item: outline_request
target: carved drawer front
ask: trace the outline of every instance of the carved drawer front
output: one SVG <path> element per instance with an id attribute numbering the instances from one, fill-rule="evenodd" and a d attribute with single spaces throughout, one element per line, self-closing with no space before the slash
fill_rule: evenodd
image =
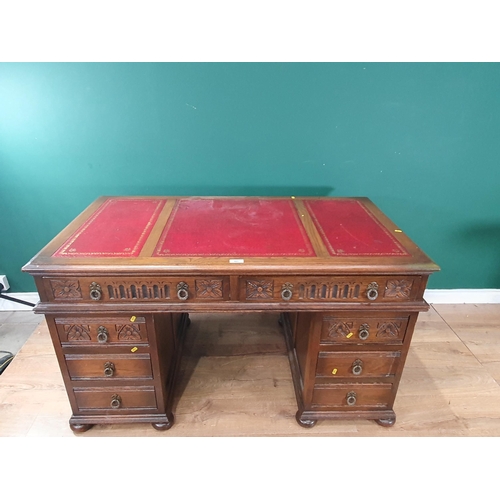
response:
<path id="1" fill-rule="evenodd" d="M 145 317 L 126 316 L 108 317 L 104 318 L 91 316 L 85 317 L 63 317 L 55 319 L 56 327 L 62 346 L 90 345 L 118 345 L 139 344 L 143 345 L 148 343 L 148 337 Z"/>
<path id="2" fill-rule="evenodd" d="M 153 379 L 150 354 L 105 354 L 101 355 L 67 354 L 65 360 L 71 380 L 107 380 L 111 381 L 119 379 Z"/>
<path id="3" fill-rule="evenodd" d="M 125 301 L 156 302 L 212 301 L 229 299 L 229 277 L 181 277 L 152 278 L 141 277 L 135 278 L 109 277 L 81 278 L 67 278 L 61 279 L 45 278 L 45 286 L 49 297 L 55 301 L 73 302 L 77 301 L 98 302 L 121 302 Z"/>
<path id="4" fill-rule="evenodd" d="M 312 404 L 313 406 L 323 406 L 341 408 L 355 411 L 358 409 L 381 408 L 389 407 L 393 399 L 392 388 L 392 384 L 338 384 L 334 385 L 316 385 L 314 389 Z"/>
<path id="5" fill-rule="evenodd" d="M 333 380 L 341 378 L 382 377 L 394 376 L 396 372 L 401 354 L 401 351 L 359 351 L 357 352 L 320 352 L 318 358 L 316 373 L 317 377 L 327 377 Z"/>
<path id="6" fill-rule="evenodd" d="M 391 344 L 402 344 L 406 331 L 409 319 L 409 315 L 388 315 L 384 317 L 373 317 L 361 315 L 361 318 L 330 315 L 324 315 L 321 328 L 321 344 L 372 344 L 376 343 Z"/>
<path id="7" fill-rule="evenodd" d="M 80 410 L 108 410 L 109 415 L 115 412 L 119 413 L 123 410 L 151 410 L 157 408 L 156 397 L 154 387 L 149 386 L 143 387 L 118 387 L 108 388 L 73 388 L 77 404 Z"/>
<path id="8" fill-rule="evenodd" d="M 347 276 L 313 277 L 282 276 L 276 277 L 247 277 L 240 278 L 239 295 L 242 300 L 252 301 L 313 302 L 362 302 L 366 303 L 379 302 L 397 302 L 421 299 L 421 297 L 417 297 L 420 280 L 419 276 L 392 277 L 368 276 L 351 277 Z"/>

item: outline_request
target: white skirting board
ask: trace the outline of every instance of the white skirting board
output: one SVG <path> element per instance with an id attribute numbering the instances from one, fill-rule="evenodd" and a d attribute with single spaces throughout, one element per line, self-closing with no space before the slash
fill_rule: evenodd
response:
<path id="1" fill-rule="evenodd" d="M 500 289 L 430 289 L 425 291 L 424 298 L 429 304 L 439 304 L 486 303 L 500 303 Z M 32 307 L 6 300 L 0 298 L 0 311 L 12 311 L 31 310 Z M 4 294 L 35 304 L 39 301 L 39 295 L 35 292 L 29 292 L 27 293 L 20 293 Z"/>
<path id="2" fill-rule="evenodd" d="M 485 303 L 496 304 L 500 303 L 500 289 L 427 289 L 424 294 L 424 299 L 431 304 L 462 304 L 469 303 L 476 304 Z"/>

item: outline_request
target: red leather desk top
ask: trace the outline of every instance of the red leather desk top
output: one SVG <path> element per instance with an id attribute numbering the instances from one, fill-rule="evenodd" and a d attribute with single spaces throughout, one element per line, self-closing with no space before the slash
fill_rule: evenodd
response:
<path id="1" fill-rule="evenodd" d="M 153 253 L 152 257 L 175 256 L 197 256 L 272 257 L 277 256 L 310 257 L 316 254 L 292 199 L 212 198 L 187 198 L 177 200 L 169 216 Z M 139 199 L 113 198 L 108 200 L 54 252 L 54 257 L 133 257 L 139 255 L 167 199 Z M 306 206 L 323 241 L 331 256 L 407 256 L 408 254 L 393 235 L 357 200 L 346 199 L 304 201 Z"/>
<path id="2" fill-rule="evenodd" d="M 22 270 L 32 274 L 77 272 L 123 273 L 237 273 L 241 272 L 314 273 L 406 273 L 433 272 L 439 269 L 416 245 L 367 198 L 173 197 L 101 197 L 93 203 L 35 256 Z"/>

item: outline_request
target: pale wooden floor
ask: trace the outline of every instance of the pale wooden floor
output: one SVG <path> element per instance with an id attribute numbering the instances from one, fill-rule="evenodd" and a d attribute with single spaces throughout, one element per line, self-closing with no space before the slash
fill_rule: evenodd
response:
<path id="1" fill-rule="evenodd" d="M 178 400 L 175 413 L 176 423 L 168 432 L 158 432 L 148 424 L 96 426 L 86 433 L 75 436 L 69 428 L 70 408 L 46 325 L 41 323 L 0 378 L 0 436 L 74 436 L 81 439 L 94 436 L 151 436 L 158 437 L 191 436 L 494 436 L 500 436 L 500 304 L 462 305 L 435 305 L 426 313 L 420 314 L 395 404 L 397 423 L 391 428 L 383 428 L 370 421 L 321 421 L 312 429 L 302 429 L 295 421 L 296 404 L 284 342 L 274 315 L 193 315 L 181 376 L 181 396 Z"/>

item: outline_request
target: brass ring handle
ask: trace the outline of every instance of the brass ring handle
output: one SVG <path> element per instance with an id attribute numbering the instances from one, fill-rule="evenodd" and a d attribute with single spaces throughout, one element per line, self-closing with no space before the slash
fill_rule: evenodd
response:
<path id="1" fill-rule="evenodd" d="M 104 366 L 104 375 L 107 377 L 111 377 L 114 375 L 115 367 L 113 363 L 111 362 L 106 362 Z"/>
<path id="2" fill-rule="evenodd" d="M 346 398 L 347 405 L 352 406 L 356 404 L 357 396 L 357 395 L 354 391 L 350 391 L 352 392 L 347 393 Z"/>
<path id="3" fill-rule="evenodd" d="M 367 290 L 366 294 L 368 299 L 372 301 L 376 300 L 378 297 L 378 283 L 376 282 L 372 282 L 367 286 Z"/>
<path id="4" fill-rule="evenodd" d="M 292 284 L 287 282 L 288 283 L 283 284 L 282 286 L 281 295 L 282 299 L 287 301 L 291 300 L 292 296 L 293 296 L 293 292 L 292 290 L 293 286 Z"/>
<path id="5" fill-rule="evenodd" d="M 122 401 L 120 396 L 116 394 L 113 394 L 111 398 L 111 402 L 110 404 L 112 409 L 117 409 L 121 407 Z"/>
<path id="6" fill-rule="evenodd" d="M 369 325 L 367 324 L 362 324 L 359 329 L 359 338 L 362 340 L 366 340 L 369 336 Z"/>
<path id="7" fill-rule="evenodd" d="M 184 282 L 179 282 L 177 286 L 177 295 L 178 299 L 183 301 L 188 299 L 189 295 L 188 289 L 188 285 Z"/>
<path id="8" fill-rule="evenodd" d="M 353 375 L 360 376 L 363 370 L 363 362 L 359 359 L 357 359 L 353 362 L 352 367 L 352 371 Z"/>
<path id="9" fill-rule="evenodd" d="M 90 297 L 91 299 L 96 301 L 101 299 L 102 295 L 102 290 L 99 284 L 93 281 L 90 285 Z"/>
<path id="10" fill-rule="evenodd" d="M 98 329 L 97 339 L 99 343 L 106 343 L 108 340 L 108 332 L 107 328 L 103 326 L 99 326 Z"/>

